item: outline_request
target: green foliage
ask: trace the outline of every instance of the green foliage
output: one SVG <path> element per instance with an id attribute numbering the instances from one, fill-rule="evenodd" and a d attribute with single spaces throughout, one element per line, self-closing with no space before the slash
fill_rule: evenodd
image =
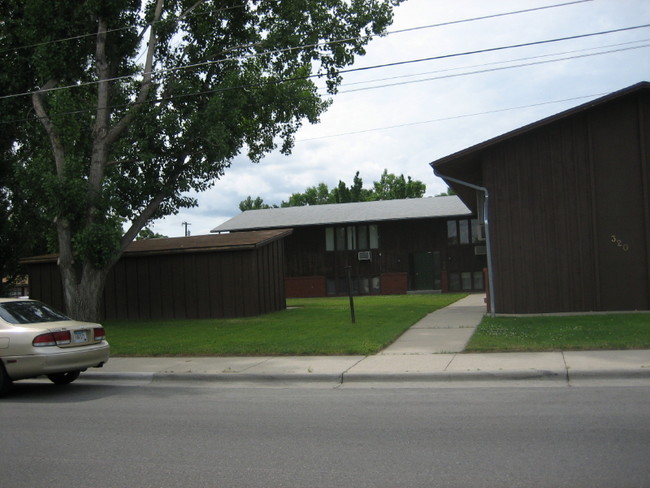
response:
<path id="1" fill-rule="evenodd" d="M 447 190 L 438 194 L 435 195 L 436 197 L 441 196 L 451 196 L 456 195 L 456 193 L 451 187 L 447 187 Z"/>
<path id="2" fill-rule="evenodd" d="M 396 176 L 385 169 L 380 180 L 373 183 L 372 189 L 364 189 L 362 179 L 357 171 L 353 179 L 353 184 L 349 187 L 341 179 L 336 187 L 330 189 L 326 183 L 321 182 L 317 186 L 309 187 L 302 193 L 293 193 L 288 200 L 281 203 L 280 207 L 288 207 L 329 204 L 412 198 L 421 198 L 426 191 L 426 185 L 418 180 L 413 180 L 410 176 L 405 179 L 404 175 Z M 263 200 L 259 196 L 254 200 L 249 196 L 247 200 L 240 202 L 240 211 L 271 207 L 266 204 L 262 204 Z M 254 206 L 259 201 L 261 206 Z"/>
<path id="3" fill-rule="evenodd" d="M 112 355 L 136 356 L 265 355 L 359 355 L 374 354 L 390 344 L 408 328 L 427 314 L 456 301 L 467 295 L 455 294 L 429 295 L 366 296 L 355 298 L 356 324 L 351 324 L 348 298 L 291 299 L 287 302 L 290 309 L 257 317 L 215 320 L 141 321 L 108 321 L 104 323 L 111 346 Z"/>
<path id="4" fill-rule="evenodd" d="M 262 198 L 258 197 L 253 200 L 251 196 L 248 196 L 246 199 L 240 202 L 239 207 L 240 211 L 245 212 L 243 211 L 251 210 L 266 209 L 271 208 L 271 205 L 265 204 Z"/>
<path id="5" fill-rule="evenodd" d="M 292 150 L 295 133 L 305 121 L 315 124 L 331 102 L 318 93 L 313 77 L 324 77 L 331 95 L 341 81 L 339 71 L 361 55 L 372 36 L 382 34 L 392 20 L 392 8 L 402 0 L 163 0 L 81 0 L 77 1 L 3 0 L 0 5 L 0 94 L 13 96 L 0 98 L 0 156 L 16 173 L 11 191 L 26 198 L 11 200 L 18 216 L 17 205 L 29 205 L 45 218 L 51 232 L 56 229 L 62 270 L 68 277 L 91 276 L 73 267 L 109 267 L 148 222 L 197 204 L 186 193 L 208 189 L 223 175 L 237 155 L 246 154 L 254 163 L 276 148 L 286 154 Z M 77 279 L 63 279 L 67 298 L 73 286 L 84 287 Z M 116 251 L 116 228 L 127 224 Z M 99 250 L 90 249 L 104 239 Z"/>
<path id="6" fill-rule="evenodd" d="M 136 240 L 142 240 L 160 238 L 167 238 L 167 236 L 155 232 L 149 228 L 147 227 L 146 227 L 141 230 L 136 238 Z"/>
<path id="7" fill-rule="evenodd" d="M 412 198 L 421 198 L 426 191 L 426 185 L 420 181 L 416 180 L 412 180 L 410 176 L 406 180 L 403 174 L 399 176 L 391 173 L 389 174 L 387 170 L 384 170 L 379 181 L 374 183 L 374 187 L 370 200 L 386 200 Z"/>
<path id="8" fill-rule="evenodd" d="M 80 259 L 99 269 L 106 267 L 120 250 L 120 241 L 122 230 L 118 225 L 113 225 L 106 223 L 94 223 L 85 227 L 79 232 L 76 235 L 73 242 L 75 253 Z"/>

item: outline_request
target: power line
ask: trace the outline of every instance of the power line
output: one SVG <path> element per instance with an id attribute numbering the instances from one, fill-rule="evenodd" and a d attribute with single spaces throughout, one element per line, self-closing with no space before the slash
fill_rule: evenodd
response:
<path id="1" fill-rule="evenodd" d="M 478 54 L 482 54 L 510 49 L 540 45 L 584 38 L 640 29 L 650 27 L 650 24 L 645 24 L 641 25 L 590 33 L 544 40 L 497 47 L 436 56 L 405 61 L 400 61 L 367 67 L 352 68 L 340 72 L 345 73 L 363 71 L 373 69 L 397 66 L 422 62 L 445 59 L 456 57 Z"/>
<path id="2" fill-rule="evenodd" d="M 359 36 L 312 44 L 292 47 L 283 49 L 266 51 L 258 53 L 254 53 L 244 56 L 202 62 L 167 69 L 154 70 L 151 74 L 161 74 L 181 70 L 213 65 L 235 60 L 242 60 L 269 54 L 279 54 L 299 49 L 318 47 L 359 39 L 369 36 Z M 576 1 L 528 9 L 459 20 L 393 31 L 387 34 L 403 33 L 415 30 L 433 28 L 467 22 L 482 20 L 552 8 L 594 1 L 592 0 L 576 0 Z M 96 80 L 51 88 L 46 90 L 39 90 L 0 96 L 1 99 L 32 95 L 37 92 L 44 93 L 93 85 L 103 82 L 111 82 L 136 78 L 142 74 L 138 73 L 101 80 Z M 469 54 L 473 53 L 461 53 L 440 57 L 430 58 L 421 60 L 409 61 L 407 63 L 417 62 Z M 603 34 L 620 31 L 614 30 L 605 32 L 565 38 L 569 39 Z M 376 67 L 365 67 L 348 70 L 342 70 L 341 73 L 371 69 Z M 230 49 L 240 49 L 254 46 L 255 44 L 236 46 Z M 97 34 L 88 34 L 83 36 L 72 37 L 64 40 L 70 40 Z M 538 43 L 557 42 L 556 40 L 546 40 Z M 492 48 L 492 50 L 506 49 L 511 47 Z M 645 26 L 640 26 L 621 29 L 628 30 Z M 402 63 L 398 63 L 377 67 L 386 67 Z M 475 53 L 487 52 L 491 50 L 474 52 Z M 114 31 L 127 29 L 123 28 Z"/>
<path id="3" fill-rule="evenodd" d="M 433 123 L 492 114 L 537 107 L 542 106 L 594 98 L 606 95 L 607 93 L 594 94 L 555 100 L 511 107 L 467 114 L 463 114 L 459 115 L 408 123 L 361 130 L 302 139 L 296 139 L 296 143 L 332 138 L 389 130 Z"/>
<path id="4" fill-rule="evenodd" d="M 581 58 L 643 48 L 650 46 L 650 44 L 616 49 L 594 53 L 572 56 L 550 60 L 546 60 L 501 67 L 452 74 L 410 81 L 341 91 L 341 94 L 389 87 L 456 77 L 474 75 L 484 73 L 517 68 Z M 234 90 L 254 87 L 262 85 L 260 82 L 255 84 L 243 85 L 225 88 L 220 88 L 198 92 L 189 93 L 167 97 L 161 97 L 145 103 L 158 103 L 166 101 Z M 54 113 L 50 116 L 73 115 L 92 112 L 94 108 Z M 318 75 L 310 75 L 310 76 L 279 80 L 271 83 L 281 83 L 285 82 L 296 81 L 318 77 Z M 9 124 L 13 124 L 29 120 L 25 118 L 8 121 L 1 121 L 0 125 Z M 131 103 L 110 106 L 109 108 L 123 108 L 131 105 Z M 421 62 L 421 60 L 413 60 L 413 62 Z M 379 65 L 376 67 L 385 67 L 385 65 Z M 519 47 L 522 45 L 517 45 L 514 47 Z M 367 66 L 364 70 L 368 70 Z"/>
<path id="5" fill-rule="evenodd" d="M 522 10 L 512 11 L 476 17 L 402 29 L 387 32 L 386 35 L 390 35 L 446 26 L 513 15 L 567 6 L 589 2 L 593 2 L 595 0 L 576 0 L 574 1 L 537 7 Z M 38 47 L 51 44 L 55 44 L 97 36 L 98 32 L 93 32 L 64 38 L 4 49 L 0 49 L 0 54 L 12 51 L 16 51 Z M 245 8 L 245 4 L 240 6 L 224 7 L 216 9 L 211 9 L 206 12 L 185 13 L 178 16 L 174 21 L 178 22 L 190 16 L 206 15 L 212 13 Z M 308 45 L 295 47 L 289 49 L 297 49 L 316 46 L 361 39 L 368 37 L 364 35 L 320 43 L 315 45 Z M 138 26 L 128 26 L 124 27 L 105 30 L 106 34 L 128 30 Z M 245 48 L 254 47 L 260 43 L 252 43 L 250 44 L 236 46 L 233 48 Z M 164 19 L 148 24 L 150 26 L 162 22 L 169 22 L 170 19 Z M 199 0 L 200 3 L 205 0 Z"/>
<path id="6" fill-rule="evenodd" d="M 479 70 L 467 72 L 443 75 L 416 80 L 393 83 L 339 91 L 340 94 L 371 90 L 424 82 L 478 74 L 505 70 L 536 65 L 545 64 L 562 61 L 589 57 L 644 48 L 650 46 L 650 44 L 616 49 L 594 53 L 570 56 L 549 60 L 538 61 L 507 66 L 498 67 Z"/>
<path id="7" fill-rule="evenodd" d="M 624 46 L 628 46 L 632 44 L 645 43 L 650 42 L 650 38 L 638 40 L 595 47 L 573 50 L 533 56 L 527 56 L 525 57 L 487 63 L 443 69 L 432 71 L 399 75 L 395 76 L 354 82 L 343 82 L 341 86 L 344 87 L 399 79 L 410 78 L 427 75 L 474 68 L 497 65 L 543 58 L 548 58 L 589 51 L 593 51 L 597 49 L 603 49 Z M 638 46 L 642 48 L 647 46 Z M 595 53 L 595 55 L 603 53 Z"/>

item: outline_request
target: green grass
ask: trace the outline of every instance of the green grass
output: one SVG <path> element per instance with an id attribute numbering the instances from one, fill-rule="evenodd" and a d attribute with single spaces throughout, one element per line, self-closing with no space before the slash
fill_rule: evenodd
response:
<path id="1" fill-rule="evenodd" d="M 356 324 L 351 323 L 348 298 L 291 299 L 286 310 L 252 318 L 208 320 L 136 321 L 104 321 L 113 356 L 234 356 L 265 355 L 366 355 L 376 353 L 391 343 L 412 325 L 427 314 L 462 298 L 465 294 L 444 294 L 438 295 L 355 296 Z"/>
<path id="2" fill-rule="evenodd" d="M 485 317 L 477 329 L 466 349 L 465 352 L 486 352 L 586 350 L 611 349 L 639 349 L 650 348 L 650 313 L 621 314 L 566 316 L 510 317 Z"/>

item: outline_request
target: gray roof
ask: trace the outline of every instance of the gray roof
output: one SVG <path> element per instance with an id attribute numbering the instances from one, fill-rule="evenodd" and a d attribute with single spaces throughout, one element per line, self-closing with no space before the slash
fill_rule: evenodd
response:
<path id="1" fill-rule="evenodd" d="M 279 208 L 246 211 L 216 227 L 210 232 L 220 232 L 265 229 L 296 227 L 315 225 L 363 223 L 397 220 L 450 217 L 471 215 L 471 210 L 456 196 L 446 196 L 395 200 L 388 200 L 380 201 Z"/>

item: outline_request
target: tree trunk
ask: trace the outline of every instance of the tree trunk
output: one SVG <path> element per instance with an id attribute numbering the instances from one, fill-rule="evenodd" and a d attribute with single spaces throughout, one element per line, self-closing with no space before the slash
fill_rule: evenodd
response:
<path id="1" fill-rule="evenodd" d="M 66 307 L 66 313 L 73 319 L 91 322 L 99 322 L 103 317 L 103 294 L 106 277 L 106 271 L 94 268 L 86 264 L 79 279 L 74 269 L 70 267 L 65 268 L 61 267 L 61 272 L 63 283 L 64 296 Z"/>

